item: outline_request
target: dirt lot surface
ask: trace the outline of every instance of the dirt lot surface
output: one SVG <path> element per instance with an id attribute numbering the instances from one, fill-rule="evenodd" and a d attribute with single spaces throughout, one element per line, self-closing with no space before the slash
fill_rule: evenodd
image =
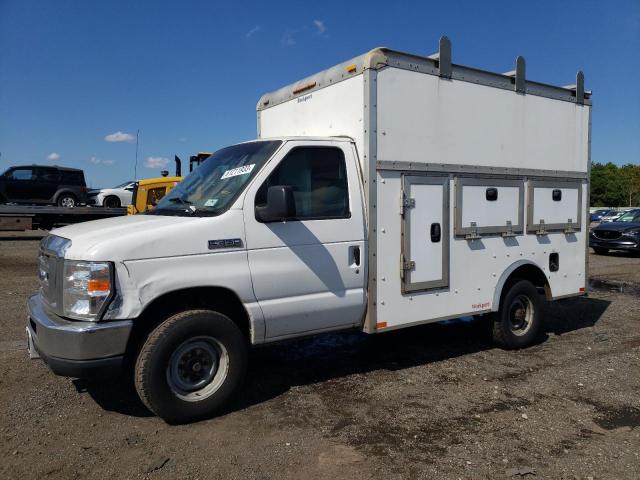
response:
<path id="1" fill-rule="evenodd" d="M 53 376 L 42 362 L 29 360 L 24 349 L 25 298 L 36 289 L 36 239 L 0 240 L 0 478 L 108 478 L 367 479 L 485 479 L 508 478 L 593 479 L 637 479 L 640 475 L 640 343 L 640 258 L 627 256 L 590 257 L 591 276 L 615 283 L 603 283 L 587 298 L 566 300 L 547 307 L 546 336 L 538 345 L 522 351 L 506 352 L 492 347 L 482 321 L 450 322 L 372 336 L 356 333 L 330 335 L 254 350 L 246 387 L 231 410 L 220 417 L 186 426 L 169 426 L 148 413 L 125 383 L 114 381 L 93 384 Z"/>

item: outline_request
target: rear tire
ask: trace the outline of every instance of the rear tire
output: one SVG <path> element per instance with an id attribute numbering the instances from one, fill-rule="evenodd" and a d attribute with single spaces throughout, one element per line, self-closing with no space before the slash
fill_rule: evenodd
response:
<path id="1" fill-rule="evenodd" d="M 103 206 L 106 208 L 119 208 L 121 205 L 120 199 L 118 197 L 114 196 L 110 196 L 106 198 L 105 198 L 103 202 Z"/>
<path id="2" fill-rule="evenodd" d="M 57 205 L 62 207 L 73 208 L 77 205 L 77 201 L 75 196 L 72 194 L 67 193 L 63 193 L 58 197 L 57 201 Z"/>
<path id="3" fill-rule="evenodd" d="M 141 348 L 135 363 L 135 388 L 142 402 L 154 413 L 169 423 L 184 423 L 212 416 L 223 408 L 241 385 L 245 375 L 248 359 L 247 341 L 239 328 L 229 317 L 210 310 L 190 310 L 173 315 L 163 322 L 151 332 Z"/>
<path id="4" fill-rule="evenodd" d="M 532 283 L 526 280 L 518 280 L 503 293 L 500 304 L 500 308 L 496 315 L 493 325 L 493 340 L 501 347 L 507 349 L 518 349 L 532 345 L 538 337 L 541 326 L 541 316 L 542 300 L 535 287 Z"/>
<path id="5" fill-rule="evenodd" d="M 609 251 L 609 249 L 600 247 L 593 247 L 595 254 L 600 255 L 607 255 Z"/>

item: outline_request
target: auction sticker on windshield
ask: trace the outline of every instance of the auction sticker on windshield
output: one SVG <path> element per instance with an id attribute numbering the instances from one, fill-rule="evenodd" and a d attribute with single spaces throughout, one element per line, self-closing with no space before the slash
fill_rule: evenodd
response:
<path id="1" fill-rule="evenodd" d="M 255 166 L 255 164 L 251 164 L 249 165 L 248 165 L 232 169 L 225 171 L 221 178 L 222 179 L 228 178 L 241 175 L 245 175 L 251 173 L 253 169 Z"/>

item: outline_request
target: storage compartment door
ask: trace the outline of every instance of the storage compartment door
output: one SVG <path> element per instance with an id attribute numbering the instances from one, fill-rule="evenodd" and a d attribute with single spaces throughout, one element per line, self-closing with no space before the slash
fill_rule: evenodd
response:
<path id="1" fill-rule="evenodd" d="M 582 219 L 586 214 L 582 206 L 582 183 L 577 181 L 567 181 L 557 180 L 555 181 L 530 181 L 528 187 L 528 231 L 532 233 L 543 234 L 556 231 L 572 232 L 581 230 Z"/>
<path id="2" fill-rule="evenodd" d="M 449 177 L 403 176 L 403 224 L 402 233 L 403 237 L 401 265 L 403 293 L 444 287 L 448 286 L 449 280 L 449 187 Z"/>

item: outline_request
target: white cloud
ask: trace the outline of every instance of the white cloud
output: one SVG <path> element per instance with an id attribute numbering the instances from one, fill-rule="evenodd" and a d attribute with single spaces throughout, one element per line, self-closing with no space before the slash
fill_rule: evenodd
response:
<path id="1" fill-rule="evenodd" d="M 110 142 L 132 142 L 136 139 L 135 135 L 118 131 L 117 132 L 107 135 L 104 138 L 105 141 Z"/>
<path id="2" fill-rule="evenodd" d="M 115 164 L 115 160 L 103 160 L 98 158 L 94 156 L 90 157 L 89 162 L 95 165 L 111 166 Z"/>
<path id="3" fill-rule="evenodd" d="M 260 25 L 256 25 L 255 27 L 248 31 L 245 35 L 245 36 L 247 39 L 251 39 L 254 35 L 261 31 L 261 27 Z"/>
<path id="4" fill-rule="evenodd" d="M 284 33 L 281 39 L 281 43 L 286 46 L 292 46 L 296 44 L 297 42 L 295 37 L 296 31 L 297 30 L 287 29 Z"/>
<path id="5" fill-rule="evenodd" d="M 181 137 L 176 140 L 180 143 L 185 143 L 187 142 L 187 138 L 185 137 Z"/>
<path id="6" fill-rule="evenodd" d="M 149 156 L 144 159 L 144 167 L 149 168 L 155 169 L 164 167 L 169 163 L 169 159 L 165 157 L 159 157 Z"/>
<path id="7" fill-rule="evenodd" d="M 55 152 L 51 152 L 47 157 L 48 160 L 52 161 L 56 161 L 60 159 L 60 155 L 57 153 Z"/>
<path id="8" fill-rule="evenodd" d="M 317 33 L 320 35 L 324 34 L 327 30 L 327 28 L 323 20 L 319 20 L 315 19 L 317 20 L 313 20 L 313 24 L 316 29 L 317 29 Z"/>

